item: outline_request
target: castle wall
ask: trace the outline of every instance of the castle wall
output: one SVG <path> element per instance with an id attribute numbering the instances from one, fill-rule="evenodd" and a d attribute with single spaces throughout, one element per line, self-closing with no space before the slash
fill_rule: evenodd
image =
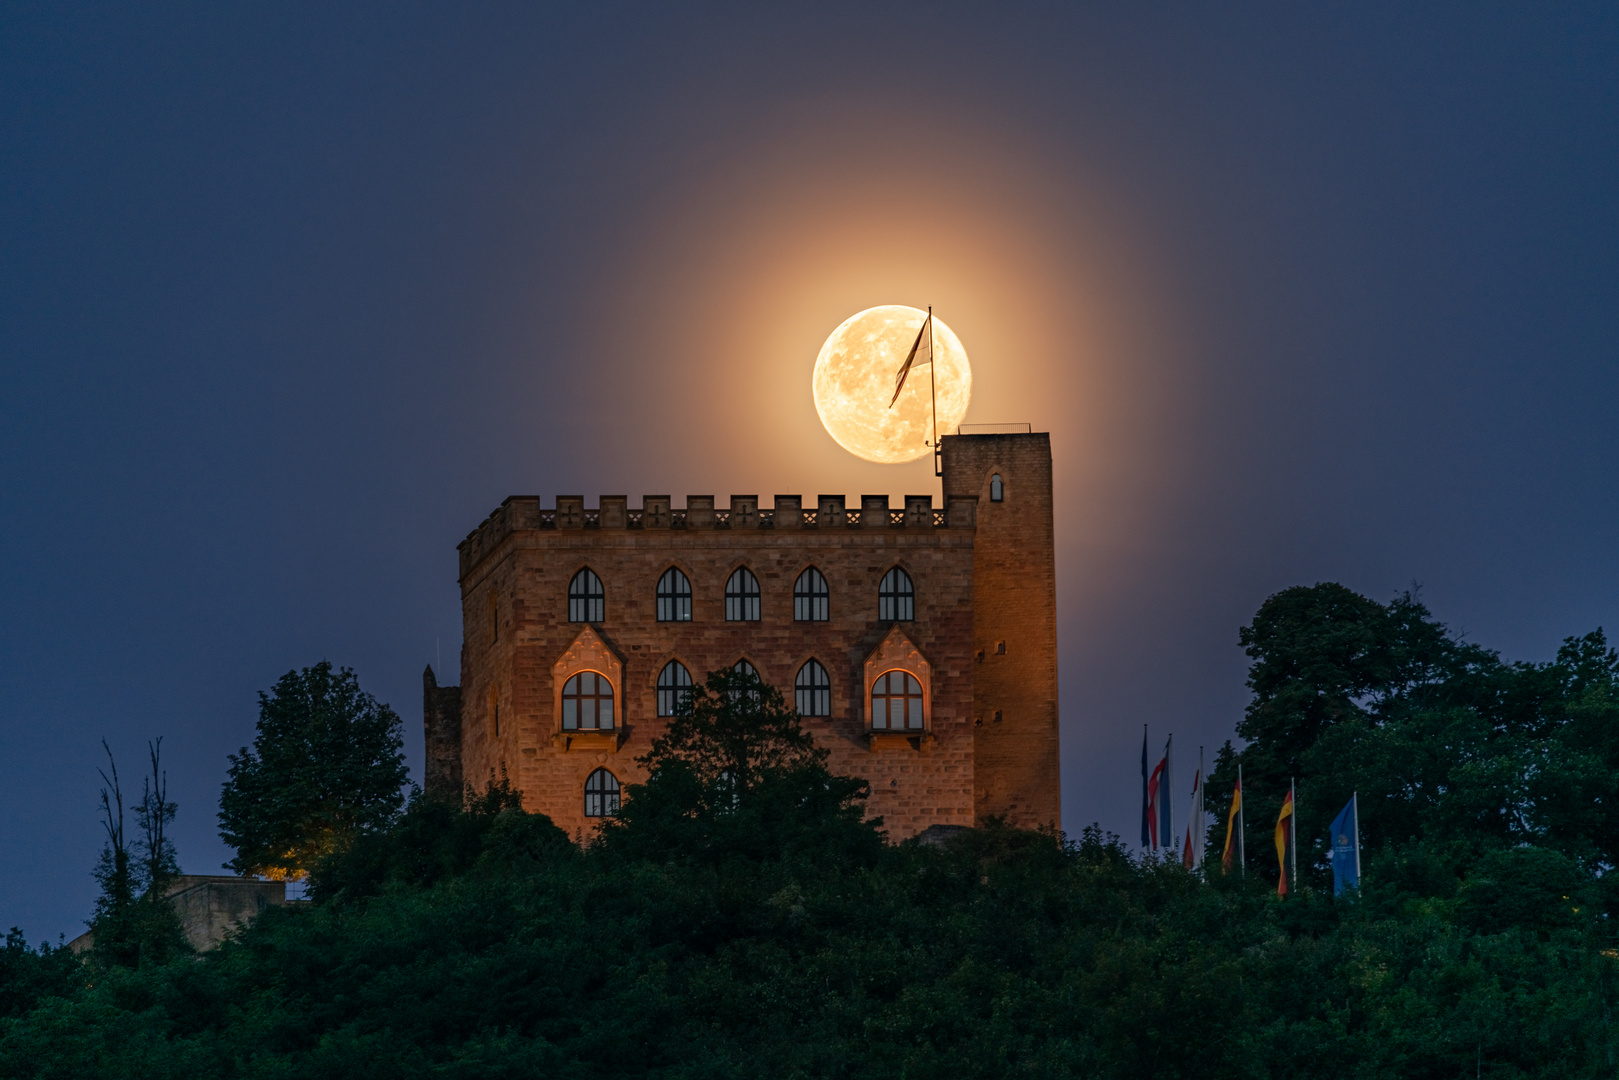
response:
<path id="1" fill-rule="evenodd" d="M 997 815 L 1020 827 L 1061 825 L 1058 737 L 1058 699 L 1052 465 L 1048 433 L 946 436 L 942 441 L 945 497 L 958 500 L 976 498 L 976 538 L 973 563 L 973 618 L 975 818 Z M 992 500 L 991 481 L 997 473 L 1003 478 L 1002 501 Z"/>
<path id="2" fill-rule="evenodd" d="M 892 839 L 914 836 L 933 824 L 970 825 L 974 817 L 973 534 L 971 499 L 936 512 L 925 499 L 908 498 L 906 510 L 889 509 L 886 498 L 865 498 L 859 511 L 825 496 L 806 514 L 796 498 L 778 497 L 774 511 L 760 511 L 754 498 L 733 497 L 729 510 L 716 510 L 711 499 L 691 497 L 684 512 L 653 496 L 636 512 L 621 498 L 603 497 L 599 511 L 585 511 L 582 499 L 562 497 L 552 512 L 531 498 L 511 498 L 461 545 L 464 624 L 460 743 L 463 776 L 478 788 L 504 772 L 523 792 L 527 808 L 545 813 L 570 833 L 586 834 L 594 823 L 583 815 L 583 786 L 591 771 L 606 766 L 623 784 L 642 781 L 646 772 L 635 762 L 665 725 L 656 716 L 655 680 L 668 659 L 680 659 L 696 678 L 745 658 L 792 702 L 794 677 L 807 658 L 819 659 L 832 679 L 832 717 L 804 720 L 836 772 L 864 776 L 873 786 L 867 814 L 882 817 Z M 930 738 L 870 737 L 865 712 L 865 661 L 892 624 L 878 622 L 878 581 L 894 565 L 904 566 L 916 585 L 915 621 L 899 624 L 930 665 Z M 607 616 L 596 629 L 622 665 L 621 727 L 615 736 L 568 737 L 559 730 L 553 667 L 578 637 L 584 624 L 568 622 L 567 590 L 574 573 L 588 565 L 604 582 Z M 655 583 L 669 566 L 678 566 L 693 584 L 693 621 L 660 623 L 655 618 Z M 799 572 L 814 564 L 830 583 L 830 622 L 794 622 L 791 591 Z M 730 572 L 745 563 L 761 582 L 762 618 L 757 622 L 726 622 L 722 602 Z"/>

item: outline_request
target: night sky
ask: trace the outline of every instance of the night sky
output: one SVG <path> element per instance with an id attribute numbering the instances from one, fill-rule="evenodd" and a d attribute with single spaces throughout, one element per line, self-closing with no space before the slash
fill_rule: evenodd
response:
<path id="1" fill-rule="evenodd" d="M 1384 601 L 1416 582 L 1438 618 L 1511 659 L 1549 659 L 1564 636 L 1619 625 L 1619 228 L 1619 13 L 1610 5 L 1181 6 L 804 4 L 639 6 L 9 5 L 0 11 L 0 918 L 36 939 L 80 933 L 92 903 L 102 737 L 135 788 L 147 738 L 164 736 L 184 870 L 219 873 L 216 804 L 228 753 L 251 741 L 259 691 L 287 670 L 330 658 L 401 713 L 419 778 L 422 666 L 458 673 L 457 542 L 507 495 L 689 494 L 938 492 L 928 462 L 882 467 L 852 459 L 819 426 L 809 389 L 816 350 L 841 319 L 875 303 L 932 304 L 963 339 L 976 373 L 969 422 L 1027 421 L 1053 434 L 1056 480 L 1065 827 L 1136 828 L 1141 724 L 1175 735 L 1181 757 L 1229 737 L 1247 699 L 1237 631 L 1275 590 L 1334 579 Z"/>

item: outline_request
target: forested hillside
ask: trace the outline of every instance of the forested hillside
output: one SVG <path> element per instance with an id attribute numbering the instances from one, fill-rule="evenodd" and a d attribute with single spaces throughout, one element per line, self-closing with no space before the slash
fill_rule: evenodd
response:
<path id="1" fill-rule="evenodd" d="M 714 675 L 650 755 L 651 776 L 593 842 L 581 847 L 495 782 L 462 807 L 418 796 L 399 815 L 318 864 L 308 905 L 270 911 L 237 939 L 206 955 L 131 966 L 8 941 L 0 969 L 0 1075 L 24 1077 L 1250 1077 L 1606 1077 L 1615 1074 L 1612 1010 L 1619 967 L 1610 921 L 1619 764 L 1619 661 L 1598 633 L 1570 641 L 1552 665 L 1511 664 L 1453 638 L 1410 596 L 1384 606 L 1331 585 L 1274 596 L 1246 630 L 1255 700 L 1238 729 L 1251 801 L 1248 874 L 1192 874 L 1175 862 L 1143 860 L 1094 829 L 1072 839 L 984 824 L 937 846 L 885 843 L 878 824 L 862 820 L 863 782 L 834 776 L 775 691 Z M 1334 899 L 1315 838 L 1349 792 L 1359 791 L 1367 843 L 1362 889 Z M 1268 833 L 1287 777 L 1299 782 L 1302 890 L 1277 898 Z M 1239 757 L 1228 749 L 1211 789 L 1211 804 Z"/>

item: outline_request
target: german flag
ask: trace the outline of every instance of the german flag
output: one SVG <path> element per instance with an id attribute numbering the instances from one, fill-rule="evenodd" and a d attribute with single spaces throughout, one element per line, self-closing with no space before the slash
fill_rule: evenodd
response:
<path id="1" fill-rule="evenodd" d="M 1235 786 L 1230 810 L 1228 816 L 1228 823 L 1222 858 L 1223 872 L 1229 873 L 1235 859 L 1240 862 L 1242 799 L 1241 781 L 1240 776 Z"/>
<path id="2" fill-rule="evenodd" d="M 1286 896 L 1289 891 L 1289 868 L 1292 863 L 1294 824 L 1294 797 L 1290 785 L 1290 790 L 1284 801 L 1275 827 L 1274 840 L 1279 862 L 1279 876 L 1277 890 L 1278 896 Z"/>

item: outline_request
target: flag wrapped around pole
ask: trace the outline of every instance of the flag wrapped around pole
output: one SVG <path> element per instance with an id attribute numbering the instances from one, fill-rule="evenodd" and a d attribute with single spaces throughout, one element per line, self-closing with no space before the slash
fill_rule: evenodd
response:
<path id="1" fill-rule="evenodd" d="M 1242 838 L 1241 833 L 1242 811 L 1242 785 L 1239 766 L 1239 777 L 1234 788 L 1231 806 L 1228 815 L 1227 829 L 1222 857 L 1223 872 L 1229 873 L 1235 859 L 1240 866 L 1242 862 L 1241 851 Z"/>
<path id="2" fill-rule="evenodd" d="M 1173 850 L 1173 839 L 1167 815 L 1167 799 L 1169 793 L 1167 743 L 1166 754 L 1151 771 L 1147 786 L 1147 821 L 1150 840 L 1150 849 L 1155 852 L 1161 848 Z"/>
<path id="3" fill-rule="evenodd" d="M 1347 889 L 1358 888 L 1360 873 L 1358 822 L 1358 792 L 1349 801 L 1330 825 L 1331 854 L 1334 879 L 1334 895 L 1340 895 Z"/>
<path id="4" fill-rule="evenodd" d="M 1290 865 L 1296 873 L 1296 850 L 1293 839 L 1294 825 L 1294 795 L 1290 781 L 1290 790 L 1285 798 L 1275 826 L 1274 840 L 1279 862 L 1279 876 L 1277 890 L 1278 896 L 1286 896 L 1289 892 Z"/>
<path id="5" fill-rule="evenodd" d="M 1183 848 L 1182 859 L 1183 867 L 1188 870 L 1197 870 L 1201 865 L 1204 827 L 1201 755 L 1200 763 L 1194 778 Z"/>
<path id="6" fill-rule="evenodd" d="M 1166 741 L 1163 757 L 1160 764 L 1161 774 L 1159 788 L 1159 820 L 1160 842 L 1166 853 L 1173 853 L 1175 846 L 1174 818 L 1172 792 L 1173 787 L 1172 774 L 1172 752 L 1173 734 Z"/>

